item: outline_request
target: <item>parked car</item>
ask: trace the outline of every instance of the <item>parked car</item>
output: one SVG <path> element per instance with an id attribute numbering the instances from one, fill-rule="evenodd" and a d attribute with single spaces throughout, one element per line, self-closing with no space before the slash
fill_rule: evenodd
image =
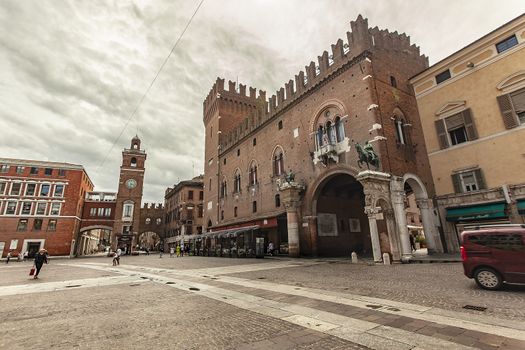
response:
<path id="1" fill-rule="evenodd" d="M 490 225 L 488 226 L 482 226 L 475 229 L 462 232 L 461 237 L 461 254 L 465 275 L 469 278 L 474 278 L 477 284 L 482 288 L 490 290 L 496 290 L 501 288 L 504 283 L 525 283 L 525 225 Z"/>

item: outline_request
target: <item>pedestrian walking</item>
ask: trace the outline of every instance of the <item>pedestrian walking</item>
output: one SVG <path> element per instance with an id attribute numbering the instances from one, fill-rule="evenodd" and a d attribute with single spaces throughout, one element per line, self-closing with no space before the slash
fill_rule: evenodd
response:
<path id="1" fill-rule="evenodd" d="M 150 255 L 149 250 L 146 246 L 145 251 L 146 251 L 146 255 Z"/>
<path id="2" fill-rule="evenodd" d="M 270 241 L 268 245 L 268 254 L 272 256 L 273 256 L 274 250 L 274 246 L 273 242 Z"/>
<path id="3" fill-rule="evenodd" d="M 10 250 L 7 254 L 6 259 L 6 264 L 8 264 L 12 256 L 11 252 Z"/>
<path id="4" fill-rule="evenodd" d="M 119 262 L 120 258 L 117 252 L 115 251 L 113 254 L 113 266 L 115 266 L 119 265 Z"/>
<path id="5" fill-rule="evenodd" d="M 163 248 L 160 248 L 159 246 L 159 258 L 162 258 L 163 254 Z"/>
<path id="6" fill-rule="evenodd" d="M 180 249 L 180 256 L 183 257 L 184 255 L 184 251 L 185 247 L 184 242 L 181 242 Z"/>
<path id="7" fill-rule="evenodd" d="M 27 260 L 29 258 L 29 254 L 28 251 L 25 251 L 23 254 L 23 261 Z"/>
<path id="8" fill-rule="evenodd" d="M 175 248 L 173 246 L 171 247 L 170 248 L 170 257 L 171 259 L 174 255 L 175 253 Z"/>
<path id="9" fill-rule="evenodd" d="M 414 236 L 411 234 L 409 234 L 409 236 L 411 248 L 412 251 L 416 251 L 415 240 Z"/>
<path id="10" fill-rule="evenodd" d="M 179 244 L 177 244 L 176 247 L 176 257 L 180 257 L 181 253 L 181 249 Z"/>
<path id="11" fill-rule="evenodd" d="M 44 249 L 41 249 L 37 254 L 35 257 L 34 264 L 36 271 L 34 275 L 34 279 L 38 279 L 38 276 L 41 269 L 44 263 L 48 264 L 47 253 L 48 252 Z"/>

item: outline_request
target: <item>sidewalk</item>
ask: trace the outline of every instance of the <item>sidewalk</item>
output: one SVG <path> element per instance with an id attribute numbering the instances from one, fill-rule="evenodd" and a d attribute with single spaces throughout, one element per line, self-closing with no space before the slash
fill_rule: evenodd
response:
<path id="1" fill-rule="evenodd" d="M 414 252 L 414 256 L 409 261 L 409 263 L 451 263 L 462 262 L 461 258 L 459 254 L 436 254 L 428 255 L 427 249 L 423 248 L 418 250 Z"/>

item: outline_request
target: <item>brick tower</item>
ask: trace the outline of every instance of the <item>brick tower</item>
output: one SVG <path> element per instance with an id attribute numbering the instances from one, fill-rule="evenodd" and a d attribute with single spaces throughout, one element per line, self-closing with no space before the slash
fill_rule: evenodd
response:
<path id="1" fill-rule="evenodd" d="M 141 202 L 143 193 L 143 184 L 145 168 L 146 152 L 140 148 L 141 141 L 137 135 L 131 141 L 131 148 L 122 150 L 122 163 L 120 169 L 120 173 L 115 213 L 115 222 L 113 232 L 112 249 L 119 247 L 131 254 L 131 250 L 137 243 L 139 231 Z"/>

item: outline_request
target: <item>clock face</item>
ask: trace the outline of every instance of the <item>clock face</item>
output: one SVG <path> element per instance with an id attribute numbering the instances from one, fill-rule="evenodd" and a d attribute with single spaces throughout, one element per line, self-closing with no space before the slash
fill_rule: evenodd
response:
<path id="1" fill-rule="evenodd" d="M 125 184 L 128 189 L 132 189 L 136 187 L 137 183 L 136 180 L 132 179 L 128 179 Z"/>

